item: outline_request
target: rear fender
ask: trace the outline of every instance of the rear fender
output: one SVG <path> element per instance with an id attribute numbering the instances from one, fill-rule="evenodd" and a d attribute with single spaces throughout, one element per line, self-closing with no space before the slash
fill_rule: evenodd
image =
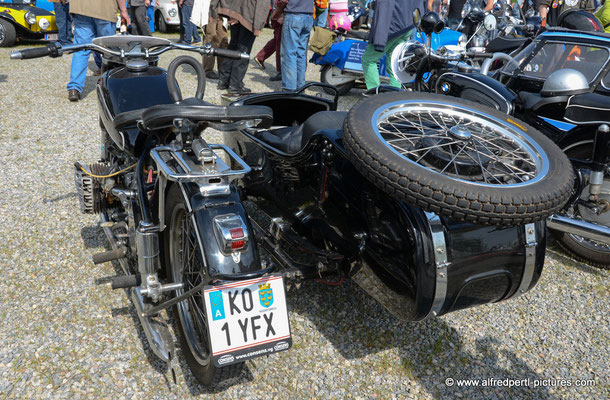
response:
<path id="1" fill-rule="evenodd" d="M 440 76 L 436 84 L 436 93 L 448 95 L 461 98 L 490 107 L 507 114 L 512 114 L 514 109 L 514 102 L 516 98 L 516 94 L 496 80 L 490 77 L 476 72 L 468 73 L 455 72 L 447 72 Z"/>
<path id="2" fill-rule="evenodd" d="M 234 186 L 231 186 L 231 194 L 224 196 L 206 196 L 202 195 L 200 187 L 197 183 L 173 183 L 179 185 L 184 198 L 188 213 L 193 220 L 193 225 L 197 227 L 197 239 L 204 254 L 205 266 L 209 275 L 212 279 L 224 279 L 256 277 L 262 273 L 260 259 L 253 230 L 248 217 Z M 237 252 L 227 255 L 222 252 L 214 231 L 214 217 L 231 214 L 240 216 L 243 222 L 248 240 L 247 248 L 242 252 Z"/>

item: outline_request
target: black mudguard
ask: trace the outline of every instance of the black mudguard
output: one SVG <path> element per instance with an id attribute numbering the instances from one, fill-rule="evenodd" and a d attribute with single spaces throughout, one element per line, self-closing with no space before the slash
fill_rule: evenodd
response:
<path id="1" fill-rule="evenodd" d="M 454 71 L 447 72 L 440 76 L 436 85 L 436 93 L 443 94 L 466 99 L 490 107 L 507 114 L 512 114 L 513 110 L 513 105 L 516 98 L 516 94 L 496 80 L 488 76 L 476 72 L 468 73 L 464 73 Z"/>
<path id="2" fill-rule="evenodd" d="M 202 196 L 199 185 L 193 183 L 180 184 L 184 198 L 188 201 L 187 208 L 192 215 L 198 231 L 197 236 L 204 255 L 207 271 L 212 280 L 217 279 L 235 279 L 254 278 L 267 271 L 262 269 L 258 250 L 251 224 L 238 194 L 233 186 L 230 194 L 226 196 Z M 218 215 L 235 214 L 240 215 L 246 226 L 249 242 L 246 250 L 240 253 L 239 260 L 235 260 L 231 255 L 224 255 L 221 251 L 215 236 L 213 218 Z"/>

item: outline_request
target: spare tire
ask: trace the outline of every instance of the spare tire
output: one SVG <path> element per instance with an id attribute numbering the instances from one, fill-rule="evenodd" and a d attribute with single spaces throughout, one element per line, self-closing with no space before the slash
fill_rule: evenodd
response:
<path id="1" fill-rule="evenodd" d="M 343 140 L 351 161 L 364 176 L 383 191 L 404 201 L 442 215 L 475 223 L 510 226 L 535 222 L 561 210 L 570 196 L 574 180 L 572 167 L 567 157 L 551 140 L 522 121 L 476 103 L 435 94 L 402 92 L 398 93 L 384 93 L 361 101 L 350 110 L 345 121 Z"/>

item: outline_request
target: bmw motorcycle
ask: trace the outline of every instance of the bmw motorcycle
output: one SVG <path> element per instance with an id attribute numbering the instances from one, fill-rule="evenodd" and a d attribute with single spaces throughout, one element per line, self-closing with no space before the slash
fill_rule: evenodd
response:
<path id="1" fill-rule="evenodd" d="M 338 96 L 332 85 L 312 84 L 297 91 L 250 95 L 223 107 L 204 102 L 205 76 L 200 63 L 190 56 L 178 56 L 165 71 L 156 65 L 160 54 L 173 49 L 226 57 L 243 57 L 231 51 L 175 44 L 160 38 L 119 35 L 94 39 L 92 44 L 22 50 L 12 53 L 11 59 L 57 56 L 87 48 L 103 55 L 103 71 L 96 88 L 102 134 L 100 160 L 89 164 L 75 163 L 75 180 L 83 212 L 97 214 L 113 249 L 93 256 L 94 263 L 117 261 L 123 273 L 110 279 L 113 287 L 127 289 L 154 353 L 173 368 L 176 353 L 163 309 L 172 309 L 182 351 L 195 377 L 208 386 L 238 375 L 248 359 L 289 349 L 292 343 L 283 282 L 310 278 L 327 279 L 350 278 L 401 320 L 416 321 L 481 304 L 510 299 L 532 289 L 541 275 L 545 253 L 545 218 L 561 209 L 570 195 L 572 173 L 567 158 L 544 136 L 496 111 L 468 102 L 457 103 L 444 95 L 389 93 L 365 99 L 347 112 L 336 111 Z M 175 71 L 184 64 L 194 67 L 198 82 L 196 96 L 183 100 Z M 205 140 L 210 128 L 223 132 L 226 144 L 210 144 Z"/>

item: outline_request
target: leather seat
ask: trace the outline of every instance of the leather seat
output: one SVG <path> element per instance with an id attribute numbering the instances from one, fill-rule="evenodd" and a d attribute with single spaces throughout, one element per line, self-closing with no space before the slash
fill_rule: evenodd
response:
<path id="1" fill-rule="evenodd" d="M 327 111 L 321 111 L 312 115 L 302 124 L 294 126 L 278 128 L 271 130 L 258 131 L 258 138 L 281 152 L 288 154 L 296 154 L 304 148 L 313 136 L 322 131 L 341 131 L 347 112 Z"/>

